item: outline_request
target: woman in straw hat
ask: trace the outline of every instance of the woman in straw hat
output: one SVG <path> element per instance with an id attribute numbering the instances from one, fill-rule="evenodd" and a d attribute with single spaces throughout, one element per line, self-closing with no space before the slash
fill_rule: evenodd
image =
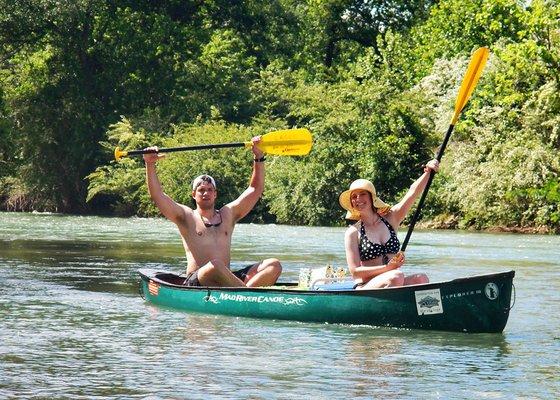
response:
<path id="1" fill-rule="evenodd" d="M 424 189 L 428 181 L 431 171 L 437 172 L 439 168 L 439 162 L 434 159 L 427 163 L 422 176 L 413 183 L 406 194 L 399 203 L 391 207 L 378 198 L 373 183 L 365 179 L 358 179 L 351 184 L 349 189 L 342 193 L 339 198 L 340 205 L 347 210 L 346 219 L 358 221 L 347 229 L 345 236 L 345 243 L 346 257 L 349 269 L 356 283 L 355 289 L 367 289 L 427 283 L 429 278 L 424 274 L 417 274 L 405 276 L 400 269 L 404 262 L 404 254 L 400 251 L 400 243 L 396 233 L 400 224 L 406 216 L 414 202 Z"/>

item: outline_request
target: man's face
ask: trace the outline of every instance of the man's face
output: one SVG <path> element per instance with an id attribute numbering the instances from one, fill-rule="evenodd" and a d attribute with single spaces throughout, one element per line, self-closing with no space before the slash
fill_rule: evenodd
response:
<path id="1" fill-rule="evenodd" d="M 196 188 L 192 193 L 192 196 L 198 206 L 202 208 L 208 208 L 213 207 L 217 196 L 217 192 L 215 188 L 211 183 L 203 181 Z"/>

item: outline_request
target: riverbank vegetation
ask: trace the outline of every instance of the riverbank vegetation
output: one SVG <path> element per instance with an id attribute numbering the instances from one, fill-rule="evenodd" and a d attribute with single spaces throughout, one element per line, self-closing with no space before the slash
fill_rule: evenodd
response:
<path id="1" fill-rule="evenodd" d="M 308 157 L 268 157 L 265 196 L 247 220 L 295 224 L 330 225 L 343 223 L 337 196 L 357 177 L 372 179 L 384 201 L 395 202 L 421 172 L 421 165 L 434 156 L 452 117 L 455 97 L 473 49 L 486 45 L 492 50 L 486 69 L 451 138 L 423 214 L 436 227 L 560 232 L 560 5 L 555 1 L 479 0 L 468 2 L 457 0 L 358 1 L 354 0 L 188 1 L 109 1 L 103 0 L 13 2 L 0 0 L 0 203 L 2 209 L 151 216 L 157 214 L 147 195 L 141 158 L 111 159 L 115 146 L 130 149 L 249 140 L 254 135 L 285 128 L 306 127 L 312 131 L 315 143 Z M 221 202 L 233 199 L 246 187 L 251 169 L 251 152 L 238 149 L 223 149 L 170 154 L 157 166 L 167 194 L 190 205 L 190 181 L 203 171 L 217 177 Z"/>

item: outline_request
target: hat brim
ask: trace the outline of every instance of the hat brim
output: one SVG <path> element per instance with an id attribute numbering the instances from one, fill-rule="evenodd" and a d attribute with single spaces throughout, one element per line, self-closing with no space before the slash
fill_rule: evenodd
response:
<path id="1" fill-rule="evenodd" d="M 340 194 L 339 199 L 339 204 L 347 211 L 345 219 L 352 220 L 359 220 L 361 217 L 360 212 L 352 207 L 351 200 L 351 193 L 356 190 L 365 190 L 369 192 L 373 201 L 373 206 L 379 213 L 384 214 L 390 210 L 391 206 L 385 203 L 381 200 L 371 191 L 367 189 L 349 189 Z"/>

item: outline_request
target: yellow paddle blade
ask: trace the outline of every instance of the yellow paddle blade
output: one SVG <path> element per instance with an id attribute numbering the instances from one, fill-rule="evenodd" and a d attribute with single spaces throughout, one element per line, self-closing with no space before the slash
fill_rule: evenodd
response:
<path id="1" fill-rule="evenodd" d="M 123 151 L 118 147 L 116 147 L 114 153 L 115 158 L 118 162 L 120 159 L 120 158 L 128 155 L 128 153 L 127 151 Z"/>
<path id="2" fill-rule="evenodd" d="M 261 141 L 258 146 L 262 151 L 268 154 L 277 155 L 293 156 L 300 155 L 305 155 L 310 152 L 312 145 L 312 136 L 309 130 L 304 128 L 297 129 L 281 130 L 268 133 L 262 136 Z M 246 143 L 246 147 L 252 147 L 252 142 Z"/>
<path id="3" fill-rule="evenodd" d="M 485 47 L 481 47 L 474 52 L 462 82 L 455 104 L 455 112 L 450 125 L 455 125 L 461 112 L 465 106 L 475 88 L 485 66 L 489 53 L 489 49 Z"/>

